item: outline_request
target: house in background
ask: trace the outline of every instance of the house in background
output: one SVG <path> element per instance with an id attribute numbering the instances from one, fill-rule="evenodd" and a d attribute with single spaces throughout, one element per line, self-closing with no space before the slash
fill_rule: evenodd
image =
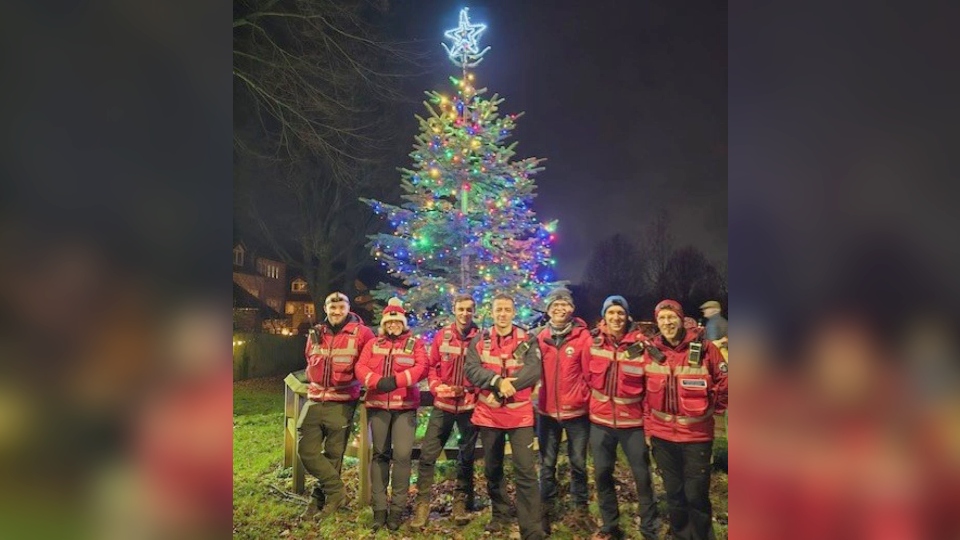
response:
<path id="1" fill-rule="evenodd" d="M 259 313 L 261 325 L 257 331 L 266 331 L 272 333 L 290 333 L 290 327 L 283 312 L 287 294 L 286 273 L 286 264 L 280 261 L 259 255 L 243 241 L 237 241 L 233 249 L 233 272 L 235 321 L 237 317 L 237 310 L 245 310 L 241 317 L 245 321 L 243 325 L 248 325 L 251 318 L 252 301 L 236 291 L 238 287 L 272 311 Z"/>
<path id="2" fill-rule="evenodd" d="M 308 285 L 305 279 L 301 276 L 297 275 L 290 282 L 286 298 L 284 313 L 286 317 L 290 318 L 290 327 L 293 333 L 305 333 L 309 327 L 317 323 L 317 316 L 313 299 L 308 289 Z"/>
<path id="3" fill-rule="evenodd" d="M 241 332 L 262 332 L 264 328 L 273 326 L 278 319 L 283 319 L 283 315 L 267 305 L 261 300 L 251 294 L 234 281 L 233 286 L 233 323 L 234 331 Z"/>

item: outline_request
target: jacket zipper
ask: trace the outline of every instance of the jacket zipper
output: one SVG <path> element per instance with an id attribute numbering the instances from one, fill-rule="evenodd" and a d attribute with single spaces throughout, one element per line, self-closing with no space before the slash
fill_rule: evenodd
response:
<path id="1" fill-rule="evenodd" d="M 561 411 L 560 406 L 559 393 L 560 385 L 559 387 L 560 376 L 560 344 L 556 344 L 556 352 L 555 385 L 555 397 L 556 411 L 558 422 L 563 420 Z"/>
<path id="2" fill-rule="evenodd" d="M 329 343 L 324 369 L 323 385 L 324 389 L 323 393 L 325 398 L 326 394 L 332 383 L 332 366 L 333 360 L 332 353 L 334 342 L 336 338 L 336 335 L 331 335 L 331 339 Z"/>
<path id="3" fill-rule="evenodd" d="M 384 372 L 384 376 L 391 376 L 393 371 L 392 367 L 394 343 L 391 340 L 391 346 L 389 351 L 385 360 Z M 386 392 L 386 398 L 387 410 L 390 411 L 391 392 Z"/>
<path id="4" fill-rule="evenodd" d="M 619 351 L 619 347 L 613 351 L 613 366 L 611 382 L 611 391 L 610 395 L 613 418 L 613 427 L 617 430 L 617 412 L 615 399 L 617 388 L 617 384 L 619 373 L 619 363 L 617 360 L 617 354 Z"/>
<path id="5" fill-rule="evenodd" d="M 676 387 L 677 383 L 676 377 L 672 366 L 671 365 L 668 377 L 668 389 L 670 393 L 670 404 L 669 412 L 674 415 L 674 419 L 671 423 L 672 432 L 675 436 L 677 432 L 677 426 L 676 417 L 679 413 L 678 392 Z"/>
<path id="6" fill-rule="evenodd" d="M 465 352 L 464 343 L 462 340 L 460 344 L 460 351 L 454 365 L 454 376 L 453 380 L 456 386 L 462 386 L 463 380 L 463 366 L 465 358 Z M 455 415 L 459 414 L 459 406 L 461 400 L 454 396 L 454 413 Z"/>

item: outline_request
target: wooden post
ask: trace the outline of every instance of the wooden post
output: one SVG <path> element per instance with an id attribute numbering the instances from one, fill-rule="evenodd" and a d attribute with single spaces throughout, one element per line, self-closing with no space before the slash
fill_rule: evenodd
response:
<path id="1" fill-rule="evenodd" d="M 284 457 L 283 461 L 284 467 L 292 466 L 293 488 L 295 493 L 302 494 L 305 490 L 305 472 L 298 451 L 298 439 L 297 426 L 299 418 L 306 400 L 307 385 L 299 378 L 303 376 L 303 371 L 291 373 L 284 379 L 285 384 L 284 431 Z"/>
<path id="2" fill-rule="evenodd" d="M 289 385 L 285 384 L 284 393 L 284 449 L 283 466 L 284 468 L 293 466 L 296 440 L 295 433 L 291 433 L 291 423 L 297 415 L 294 411 L 294 398 L 295 394 Z M 294 430 L 296 426 L 294 422 L 293 426 Z"/>

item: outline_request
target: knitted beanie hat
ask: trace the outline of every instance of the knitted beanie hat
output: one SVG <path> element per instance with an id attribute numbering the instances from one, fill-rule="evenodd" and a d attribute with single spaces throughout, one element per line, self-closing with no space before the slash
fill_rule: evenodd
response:
<path id="1" fill-rule="evenodd" d="M 398 297 L 393 297 L 388 301 L 388 305 L 383 310 L 379 328 L 383 329 L 385 323 L 391 321 L 399 321 L 403 323 L 404 330 L 409 329 L 404 310 L 402 306 L 402 302 Z"/>
<path id="2" fill-rule="evenodd" d="M 676 300 L 666 299 L 658 303 L 655 308 L 654 317 L 658 317 L 659 313 L 664 310 L 672 311 L 682 320 L 684 317 L 684 313 L 682 307 Z"/>
<path id="3" fill-rule="evenodd" d="M 628 303 L 624 297 L 619 295 L 611 295 L 604 300 L 601 311 L 601 317 L 605 316 L 606 311 L 611 307 L 615 305 L 622 307 L 629 317 L 629 308 Z"/>
<path id="4" fill-rule="evenodd" d="M 572 295 L 568 289 L 560 287 L 550 292 L 546 298 L 546 310 L 549 310 L 552 303 L 559 300 L 569 303 L 571 307 L 575 307 Z"/>

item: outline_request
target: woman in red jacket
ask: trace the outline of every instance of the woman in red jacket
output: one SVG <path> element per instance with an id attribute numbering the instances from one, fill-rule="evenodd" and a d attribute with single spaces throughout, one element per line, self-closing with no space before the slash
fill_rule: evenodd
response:
<path id="1" fill-rule="evenodd" d="M 401 301 L 397 298 L 391 298 L 383 312 L 380 324 L 380 336 L 366 344 L 357 363 L 356 372 L 367 388 L 365 401 L 372 435 L 372 504 L 374 512 L 373 530 L 378 530 L 385 525 L 391 530 L 398 530 L 401 524 L 401 516 L 407 504 L 411 472 L 411 457 L 417 423 L 417 409 L 420 403 L 420 394 L 417 385 L 425 376 L 428 364 L 424 344 L 410 332 Z M 388 482 L 392 485 L 393 496 L 388 515 L 387 492 Z M 391 482 L 390 471 L 391 460 L 393 465 Z"/>

